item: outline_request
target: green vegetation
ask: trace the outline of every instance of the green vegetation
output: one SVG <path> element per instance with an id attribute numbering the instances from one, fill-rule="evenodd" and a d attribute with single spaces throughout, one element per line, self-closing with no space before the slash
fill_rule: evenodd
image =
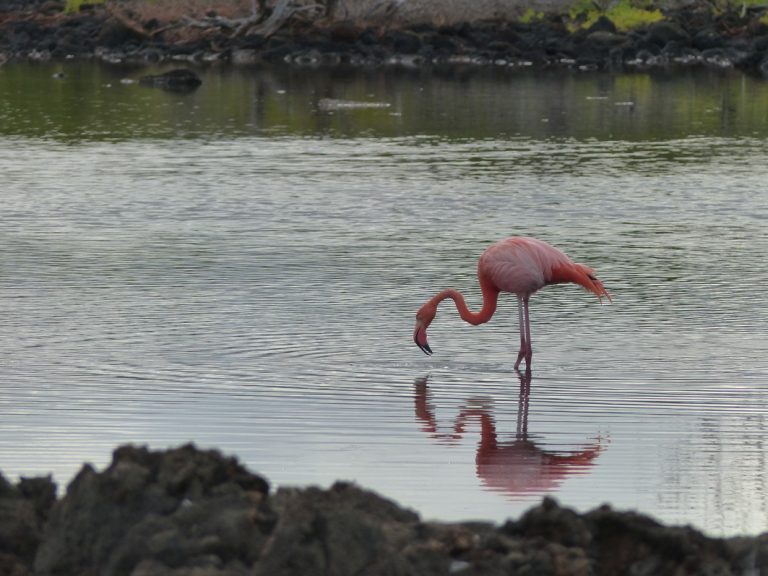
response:
<path id="1" fill-rule="evenodd" d="M 105 2 L 105 0 L 66 0 L 65 11 L 69 13 L 79 11 L 82 4 L 100 4 Z"/>
<path id="2" fill-rule="evenodd" d="M 529 7 L 520 19 L 521 23 L 528 24 L 532 22 L 541 20 L 545 17 L 543 12 L 538 12 L 531 7 Z"/>
<path id="3" fill-rule="evenodd" d="M 602 9 L 590 0 L 578 0 L 571 8 L 568 13 L 571 29 L 588 28 L 601 16 L 609 18 L 619 31 L 626 31 L 658 21 L 663 19 L 663 15 L 659 9 L 653 7 L 646 2 L 638 2 L 631 0 L 621 0 L 611 5 L 606 9 Z"/>
<path id="4" fill-rule="evenodd" d="M 575 0 L 567 14 L 571 31 L 590 27 L 601 15 L 609 18 L 615 25 L 618 30 L 624 32 L 662 20 L 664 16 L 652 0 L 617 0 L 608 4 L 601 0 Z M 765 6 L 765 0 L 713 0 L 705 4 L 714 14 L 737 13 L 744 17 L 749 6 Z M 762 23 L 768 25 L 768 10 L 758 19 Z"/>
<path id="5" fill-rule="evenodd" d="M 655 22 L 664 18 L 659 8 L 651 10 L 642 8 L 638 8 L 631 6 L 628 0 L 625 0 L 609 9 L 607 16 L 612 20 L 619 30 L 625 31 Z"/>

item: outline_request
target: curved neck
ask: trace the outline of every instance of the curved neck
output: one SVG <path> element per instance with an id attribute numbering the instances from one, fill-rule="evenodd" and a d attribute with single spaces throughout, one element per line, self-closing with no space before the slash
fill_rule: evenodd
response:
<path id="1" fill-rule="evenodd" d="M 437 294 L 433 299 L 436 305 L 441 301 L 449 298 L 453 300 L 461 318 L 465 321 L 471 324 L 476 325 L 488 322 L 491 318 L 496 310 L 498 297 L 498 290 L 489 286 L 485 285 L 481 281 L 481 288 L 483 296 L 483 304 L 481 310 L 477 313 L 470 311 L 462 294 L 458 291 L 454 289 L 446 289 Z"/>

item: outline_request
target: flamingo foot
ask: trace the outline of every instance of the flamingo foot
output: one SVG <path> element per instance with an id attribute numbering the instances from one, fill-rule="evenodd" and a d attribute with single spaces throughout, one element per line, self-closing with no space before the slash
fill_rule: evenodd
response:
<path id="1" fill-rule="evenodd" d="M 522 360 L 526 357 L 526 352 L 524 347 L 521 347 L 518 353 L 517 361 L 516 362 L 513 369 L 518 370 Z M 526 362 L 528 363 L 528 361 L 526 358 Z"/>
<path id="2" fill-rule="evenodd" d="M 523 360 L 525 360 L 526 370 L 526 374 L 530 374 L 531 370 L 532 358 L 532 348 L 528 345 L 523 344 L 519 350 L 517 360 L 514 366 L 514 370 L 518 370 Z"/>

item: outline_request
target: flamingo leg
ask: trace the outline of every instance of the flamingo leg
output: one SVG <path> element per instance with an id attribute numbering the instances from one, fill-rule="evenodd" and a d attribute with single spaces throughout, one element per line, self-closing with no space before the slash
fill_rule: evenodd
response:
<path id="1" fill-rule="evenodd" d="M 525 333 L 526 347 L 525 352 L 526 368 L 526 372 L 529 373 L 531 369 L 532 355 L 532 349 L 530 329 L 529 310 L 529 299 L 527 296 L 522 299 L 523 301 L 524 313 Z"/>
<path id="2" fill-rule="evenodd" d="M 524 306 L 522 297 L 518 296 L 518 316 L 520 335 L 520 347 L 517 359 L 513 369 L 517 370 L 522 360 L 526 354 L 526 317 L 523 310 Z"/>

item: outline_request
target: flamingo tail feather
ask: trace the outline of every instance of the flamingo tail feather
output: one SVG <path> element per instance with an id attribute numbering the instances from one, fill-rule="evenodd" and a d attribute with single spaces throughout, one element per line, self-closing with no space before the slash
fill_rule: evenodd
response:
<path id="1" fill-rule="evenodd" d="M 552 276 L 549 283 L 557 283 L 568 282 L 580 285 L 597 296 L 602 301 L 603 296 L 607 298 L 610 303 L 612 301 L 611 297 L 600 280 L 595 275 L 595 271 L 584 265 L 577 263 L 570 263 L 553 268 L 552 272 Z"/>

